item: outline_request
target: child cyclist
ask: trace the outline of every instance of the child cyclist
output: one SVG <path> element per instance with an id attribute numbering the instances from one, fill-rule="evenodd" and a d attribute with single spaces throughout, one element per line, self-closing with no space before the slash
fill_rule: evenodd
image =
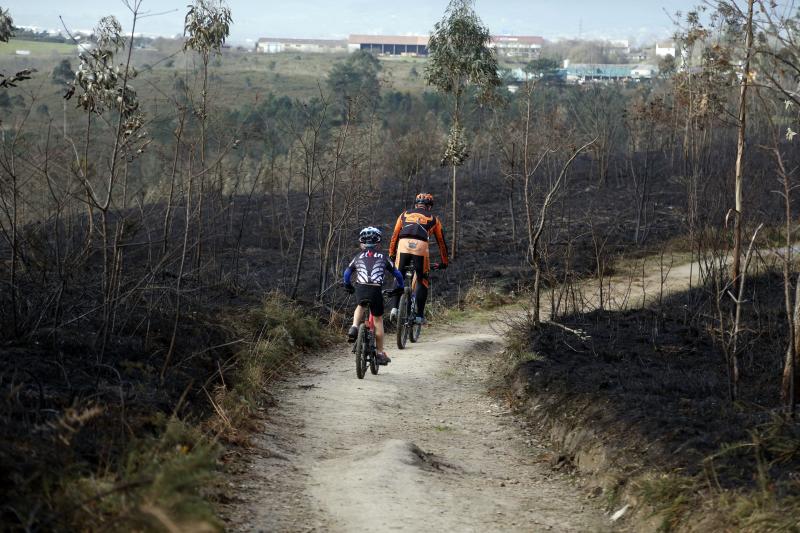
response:
<path id="1" fill-rule="evenodd" d="M 382 289 L 386 272 L 391 272 L 397 281 L 397 286 L 400 290 L 404 285 L 403 277 L 386 255 L 378 251 L 382 237 L 381 231 L 374 227 L 368 227 L 361 230 L 359 237 L 361 251 L 351 262 L 344 272 L 344 286 L 351 294 L 355 292 L 357 305 L 354 314 L 352 326 L 348 333 L 349 342 L 355 342 L 358 332 L 358 327 L 363 317 L 364 309 L 361 302 L 369 302 L 370 308 L 374 321 L 377 350 L 377 359 L 379 364 L 386 365 L 391 361 L 384 351 L 384 327 L 383 323 L 384 305 Z"/>

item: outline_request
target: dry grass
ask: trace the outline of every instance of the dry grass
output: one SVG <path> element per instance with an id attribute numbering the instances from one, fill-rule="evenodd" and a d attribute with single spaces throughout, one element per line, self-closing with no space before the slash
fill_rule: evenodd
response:
<path id="1" fill-rule="evenodd" d="M 269 294 L 259 306 L 221 309 L 209 317 L 193 313 L 185 318 L 180 333 L 181 352 L 165 383 L 159 382 L 159 361 L 144 356 L 135 361 L 127 345 L 120 345 L 121 357 L 107 353 L 102 373 L 85 373 L 87 346 L 85 337 L 62 338 L 62 362 L 48 351 L 20 347 L 0 353 L 14 363 L 0 381 L 3 391 L 0 413 L 3 423 L 0 451 L 0 479 L 5 487 L 0 518 L 6 530 L 31 528 L 91 531 L 217 531 L 223 526 L 215 517 L 213 488 L 221 472 L 220 455 L 229 444 L 245 443 L 269 396 L 268 383 L 301 355 L 327 341 L 329 334 L 308 310 L 277 294 Z M 70 387 L 57 388 L 62 374 L 59 365 L 63 364 Z M 22 373 L 14 366 L 27 360 L 28 373 Z M 226 483 L 215 492 L 224 497 Z"/>
<path id="2" fill-rule="evenodd" d="M 466 309 L 492 310 L 501 307 L 510 303 L 511 299 L 503 295 L 488 281 L 475 277 L 469 287 L 464 297 L 463 303 Z"/>

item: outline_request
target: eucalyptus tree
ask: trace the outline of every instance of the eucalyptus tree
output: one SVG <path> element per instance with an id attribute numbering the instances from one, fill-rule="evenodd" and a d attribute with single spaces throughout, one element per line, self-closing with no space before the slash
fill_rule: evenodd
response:
<path id="1" fill-rule="evenodd" d="M 495 89 L 501 82 L 498 72 L 498 63 L 495 51 L 490 47 L 491 37 L 489 29 L 484 25 L 473 8 L 473 0 L 451 0 L 441 21 L 435 24 L 429 43 L 429 59 L 425 74 L 427 83 L 443 93 L 450 95 L 452 108 L 452 123 L 445 152 L 441 164 L 452 167 L 452 237 L 451 252 L 454 257 L 457 253 L 458 232 L 457 187 L 457 169 L 469 158 L 468 143 L 462 123 L 462 115 L 465 97 L 471 87 L 476 89 L 477 99 L 486 101 L 492 97 Z"/>
<path id="2" fill-rule="evenodd" d="M 140 14 L 141 0 L 127 0 L 123 3 L 133 16 L 129 39 L 125 37 L 120 22 L 112 15 L 101 19 L 95 28 L 96 46 L 81 53 L 79 57 L 80 63 L 73 82 L 65 96 L 66 100 L 75 97 L 78 107 L 86 113 L 83 153 L 79 154 L 76 145 L 71 139 L 75 160 L 74 171 L 83 189 L 86 204 L 89 227 L 84 250 L 87 255 L 92 251 L 94 211 L 99 211 L 101 222 L 103 269 L 102 284 L 103 308 L 103 326 L 100 339 L 104 351 L 116 305 L 115 293 L 119 290 L 122 259 L 122 242 L 126 221 L 124 216 L 118 216 L 113 233 L 110 226 L 110 213 L 126 204 L 128 164 L 141 154 L 148 142 L 137 93 L 130 82 L 138 75 L 132 64 L 133 40 Z M 93 154 L 99 154 L 92 131 L 97 127 L 105 129 L 103 135 L 110 139 L 110 149 L 106 158 L 90 163 Z M 120 206 L 120 181 L 123 181 Z M 116 62 L 122 54 L 122 62 Z M 105 169 L 102 177 L 99 169 Z"/>
<path id="3" fill-rule="evenodd" d="M 191 50 L 196 52 L 200 58 L 202 66 L 202 85 L 200 109 L 195 111 L 200 123 L 200 142 L 199 140 L 201 170 L 200 175 L 200 186 L 198 206 L 198 244 L 196 250 L 196 267 L 200 267 L 202 262 L 203 216 L 203 202 L 207 172 L 206 163 L 209 64 L 212 56 L 219 54 L 230 32 L 230 26 L 232 22 L 232 15 L 230 9 L 223 0 L 195 0 L 194 4 L 190 6 L 185 17 L 184 32 L 186 39 L 184 46 L 185 51 Z"/>
<path id="4" fill-rule="evenodd" d="M 10 15 L 8 10 L 4 10 L 0 6 L 0 42 L 8 42 L 14 35 L 13 19 Z M 5 88 L 16 87 L 16 82 L 24 81 L 31 78 L 31 75 L 34 71 L 30 69 L 24 69 L 14 74 L 9 76 L 0 71 L 0 88 Z"/>
<path id="5" fill-rule="evenodd" d="M 326 80 L 333 97 L 337 99 L 340 107 L 341 121 L 346 122 L 351 118 L 350 112 L 353 107 L 362 107 L 372 110 L 378 103 L 380 96 L 380 84 L 379 75 L 382 67 L 378 59 L 370 52 L 359 50 L 352 54 L 345 60 L 334 64 Z M 357 100 L 361 105 L 354 105 Z"/>
<path id="6" fill-rule="evenodd" d="M 18 329 L 17 304 L 17 268 L 19 260 L 18 231 L 18 199 L 19 193 L 18 180 L 11 164 L 4 169 L 10 183 L 11 201 L 7 202 L 4 195 L 0 195 L 3 206 L 3 210 L 9 220 L 10 231 L 6 230 L 4 226 L 0 223 L 0 229 L 8 241 L 11 248 L 12 255 L 10 272 L 11 310 L 13 331 L 16 335 Z M 8 11 L 0 8 L 0 42 L 8 42 L 13 35 L 13 21 Z M 8 78 L 4 73 L 0 72 L 0 88 L 14 87 L 15 81 L 19 81 L 19 74 Z M 0 95 L 0 107 L 8 108 L 11 104 L 11 100 L 5 90 Z M 6 176 L 0 176 L 0 191 L 4 192 Z"/>
<path id="7" fill-rule="evenodd" d="M 8 10 L 5 10 L 0 7 L 0 42 L 8 42 L 13 35 L 13 20 L 10 15 Z"/>

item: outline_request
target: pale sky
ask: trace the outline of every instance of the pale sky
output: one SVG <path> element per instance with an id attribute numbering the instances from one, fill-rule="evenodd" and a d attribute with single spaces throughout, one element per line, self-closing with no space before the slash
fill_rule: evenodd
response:
<path id="1" fill-rule="evenodd" d="M 403 34 L 427 34 L 435 22 L 440 19 L 448 0 L 282 0 L 228 0 L 234 19 L 231 36 L 231 43 L 243 43 L 261 37 L 299 37 L 340 38 L 352 33 Z M 672 35 L 674 28 L 669 16 L 678 11 L 687 11 L 702 0 L 477 0 L 476 10 L 494 34 L 539 35 L 549 39 L 566 37 L 605 38 L 640 40 L 650 40 Z M 71 30 L 91 29 L 101 17 L 110 14 L 116 15 L 127 28 L 132 17 L 120 0 L 0 0 L 2 7 L 9 9 L 16 25 L 53 29 L 61 27 L 59 14 Z M 174 35 L 180 33 L 188 0 L 143 0 L 143 10 L 154 14 L 168 12 L 142 20 L 138 26 L 145 35 Z"/>

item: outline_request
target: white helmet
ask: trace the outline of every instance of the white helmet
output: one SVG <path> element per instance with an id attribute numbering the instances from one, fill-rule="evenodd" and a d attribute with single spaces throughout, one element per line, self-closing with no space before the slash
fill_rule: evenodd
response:
<path id="1" fill-rule="evenodd" d="M 362 229 L 359 235 L 359 242 L 366 248 L 373 248 L 377 246 L 381 241 L 382 237 L 382 232 L 378 228 L 370 226 Z"/>

